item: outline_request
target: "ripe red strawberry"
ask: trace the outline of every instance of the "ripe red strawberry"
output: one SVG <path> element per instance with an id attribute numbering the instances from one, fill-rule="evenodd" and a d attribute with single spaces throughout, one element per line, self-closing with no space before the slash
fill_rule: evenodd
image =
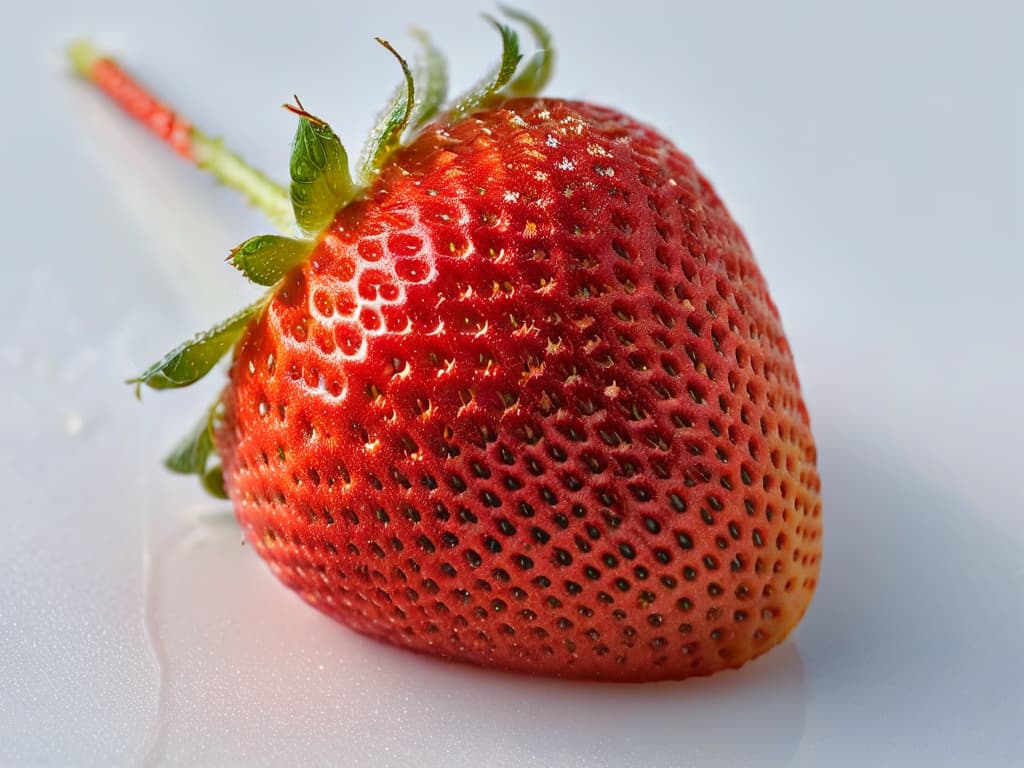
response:
<path id="1" fill-rule="evenodd" d="M 519 60 L 514 33 L 503 27 L 503 71 L 434 122 L 422 127 L 440 103 L 441 59 L 427 46 L 427 97 L 417 105 L 411 74 L 366 154 L 364 189 L 350 183 L 344 151 L 326 124 L 302 109 L 292 166 L 295 217 L 313 240 L 255 237 L 233 253 L 236 266 L 272 289 L 265 300 L 166 357 L 137 380 L 158 388 L 192 383 L 234 344 L 229 382 L 218 404 L 170 460 L 172 468 L 199 473 L 215 491 L 222 481 L 249 540 L 279 578 L 314 606 L 361 632 L 418 651 L 484 665 L 543 674 L 622 680 L 679 678 L 741 665 L 780 642 L 801 618 L 813 594 L 819 569 L 821 524 L 814 442 L 780 319 L 744 237 L 707 181 L 666 138 L 616 111 L 584 103 L 506 95 L 537 90 L 546 78 L 551 56 L 541 54 L 507 87 Z M 87 71 L 118 98 L 193 156 L 209 149 L 209 140 L 140 92 L 113 63 L 81 54 Z M 547 36 L 534 21 L 512 14 L 528 24 L 548 51 Z"/>

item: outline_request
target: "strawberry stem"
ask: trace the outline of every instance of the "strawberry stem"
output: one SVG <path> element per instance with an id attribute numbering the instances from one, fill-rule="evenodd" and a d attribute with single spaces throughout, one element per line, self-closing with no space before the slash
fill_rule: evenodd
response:
<path id="1" fill-rule="evenodd" d="M 74 72 L 99 88 L 128 114 L 176 151 L 180 156 L 210 173 L 224 184 L 238 191 L 255 207 L 263 211 L 272 222 L 283 231 L 290 232 L 295 228 L 291 202 L 287 191 L 224 146 L 222 141 L 208 136 L 159 100 L 133 78 L 113 59 L 99 52 L 88 41 L 77 41 L 67 48 Z"/>
<path id="2" fill-rule="evenodd" d="M 197 166 L 210 173 L 223 183 L 241 193 L 252 206 L 262 211 L 281 232 L 292 233 L 296 230 L 292 204 L 287 190 L 273 181 L 238 155 L 225 148 L 221 139 L 212 139 L 193 127 L 191 134 L 193 151 Z"/>

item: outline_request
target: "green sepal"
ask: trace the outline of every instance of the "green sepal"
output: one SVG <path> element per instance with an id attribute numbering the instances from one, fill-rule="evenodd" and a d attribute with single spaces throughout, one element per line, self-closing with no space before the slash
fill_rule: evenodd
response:
<path id="1" fill-rule="evenodd" d="M 415 85 L 413 75 L 407 62 L 385 39 L 376 38 L 377 42 L 390 52 L 400 64 L 405 81 L 400 85 L 388 106 L 383 112 L 369 138 L 360 166 L 363 179 L 369 180 L 380 170 L 394 151 L 401 146 L 401 139 L 412 113 L 415 102 Z"/>
<path id="2" fill-rule="evenodd" d="M 175 447 L 165 459 L 164 465 L 172 471 L 183 474 L 194 474 L 198 476 L 204 488 L 212 495 L 218 498 L 228 498 L 224 486 L 222 469 L 216 458 L 211 465 L 211 457 L 216 457 L 213 440 L 214 421 L 218 418 L 220 402 L 218 400 L 204 415 L 197 424 Z"/>
<path id="3" fill-rule="evenodd" d="M 274 235 L 261 235 L 249 239 L 231 251 L 228 261 L 252 282 L 264 286 L 271 286 L 278 282 L 287 272 L 306 261 L 313 247 L 313 242 Z"/>
<path id="4" fill-rule="evenodd" d="M 229 498 L 225 487 L 222 468 L 219 464 L 212 467 L 204 473 L 201 478 L 201 483 L 203 487 L 211 496 L 221 499 L 227 499 Z"/>
<path id="5" fill-rule="evenodd" d="M 550 79 L 554 65 L 554 51 L 550 31 L 534 17 L 522 11 L 499 4 L 500 11 L 509 18 L 526 26 L 530 32 L 538 49 L 531 59 L 505 88 L 506 93 L 516 96 L 530 96 L 538 94 L 546 85 Z"/>
<path id="6" fill-rule="evenodd" d="M 317 233 L 330 223 L 338 210 L 350 201 L 357 191 L 349 171 L 347 154 L 340 140 L 327 123 L 306 111 L 296 97 L 297 106 L 284 105 L 300 118 L 295 137 L 290 162 L 291 187 L 290 194 L 297 224 L 307 233 Z"/>
<path id="7" fill-rule="evenodd" d="M 511 79 L 522 57 L 519 51 L 519 41 L 517 33 L 508 26 L 501 23 L 489 16 L 484 15 L 486 19 L 496 27 L 502 37 L 502 58 L 500 64 L 486 77 L 480 81 L 455 103 L 448 115 L 449 121 L 453 123 L 480 107 L 486 106 L 492 99 Z"/>
<path id="8" fill-rule="evenodd" d="M 426 32 L 420 29 L 413 29 L 412 33 L 422 46 L 422 59 L 418 60 L 414 73 L 414 80 L 421 85 L 417 92 L 418 96 L 410 121 L 410 127 L 415 130 L 423 127 L 438 114 L 447 97 L 448 81 L 447 65 L 444 56 L 433 44 Z"/>
<path id="9" fill-rule="evenodd" d="M 235 344 L 248 324 L 262 311 L 268 301 L 266 296 L 221 323 L 178 346 L 135 378 L 129 379 L 127 383 L 136 385 L 136 393 L 138 397 L 142 385 L 159 390 L 189 386 L 206 375 Z"/>
<path id="10" fill-rule="evenodd" d="M 198 422 L 189 433 L 185 435 L 166 457 L 164 461 L 165 466 L 172 471 L 183 474 L 203 474 L 206 470 L 208 460 L 214 448 L 212 437 L 212 423 L 216 404 Z"/>

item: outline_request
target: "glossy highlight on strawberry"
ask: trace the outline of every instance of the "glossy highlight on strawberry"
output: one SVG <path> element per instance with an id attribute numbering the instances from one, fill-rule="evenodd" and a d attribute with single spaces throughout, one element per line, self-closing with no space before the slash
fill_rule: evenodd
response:
<path id="1" fill-rule="evenodd" d="M 550 72 L 550 39 L 536 21 L 511 12 L 534 33 L 542 52 L 521 69 L 516 34 L 502 25 L 503 65 L 470 94 L 443 108 L 443 64 L 428 43 L 418 72 L 399 57 L 406 80 L 353 181 L 340 143 L 327 125 L 300 106 L 291 200 L 308 241 L 269 235 L 249 240 L 234 252 L 234 265 L 271 291 L 250 309 L 171 353 L 136 380 L 158 388 L 192 383 L 233 347 L 229 379 L 222 396 L 169 461 L 173 469 L 197 473 L 209 488 L 227 492 L 247 538 L 278 577 L 314 607 L 363 633 L 412 650 L 492 667 L 553 676 L 635 681 L 682 678 L 740 666 L 783 640 L 810 605 L 821 561 L 821 507 L 813 437 L 780 319 L 748 244 L 715 192 L 689 159 L 657 132 L 610 108 L 535 96 Z M 416 102 L 417 77 L 430 95 Z"/>

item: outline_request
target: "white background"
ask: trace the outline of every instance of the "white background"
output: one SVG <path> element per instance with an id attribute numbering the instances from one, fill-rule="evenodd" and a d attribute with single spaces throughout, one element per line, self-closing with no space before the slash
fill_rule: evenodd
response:
<path id="1" fill-rule="evenodd" d="M 825 556 L 820 589 L 803 624 L 787 644 L 741 671 L 695 681 L 641 686 L 590 685 L 521 678 L 431 661 L 373 643 L 318 615 L 280 586 L 241 540 L 227 506 L 205 499 L 194 482 L 164 473 L 158 461 L 219 383 L 136 401 L 121 381 L 180 340 L 240 306 L 250 291 L 222 260 L 231 246 L 269 227 L 227 192 L 184 164 L 67 75 L 61 47 L 74 35 L 90 35 L 207 130 L 223 133 L 245 156 L 283 178 L 294 120 L 277 106 L 297 93 L 356 149 L 398 79 L 393 60 L 371 40 L 379 34 L 410 51 L 409 23 L 427 26 L 450 55 L 455 86 L 471 83 L 496 56 L 496 36 L 475 15 L 487 6 L 411 2 L 167 3 L 4 3 L 0 23 L 0 614 L 0 764 L 112 765 L 563 766 L 1014 766 L 1024 764 L 1024 577 L 1022 236 L 1022 15 L 1013 2 L 622 2 L 520 3 L 540 13 L 555 32 L 562 59 L 549 93 L 610 103 L 656 125 L 698 161 L 749 236 L 783 313 L 818 439 L 825 504 Z"/>

